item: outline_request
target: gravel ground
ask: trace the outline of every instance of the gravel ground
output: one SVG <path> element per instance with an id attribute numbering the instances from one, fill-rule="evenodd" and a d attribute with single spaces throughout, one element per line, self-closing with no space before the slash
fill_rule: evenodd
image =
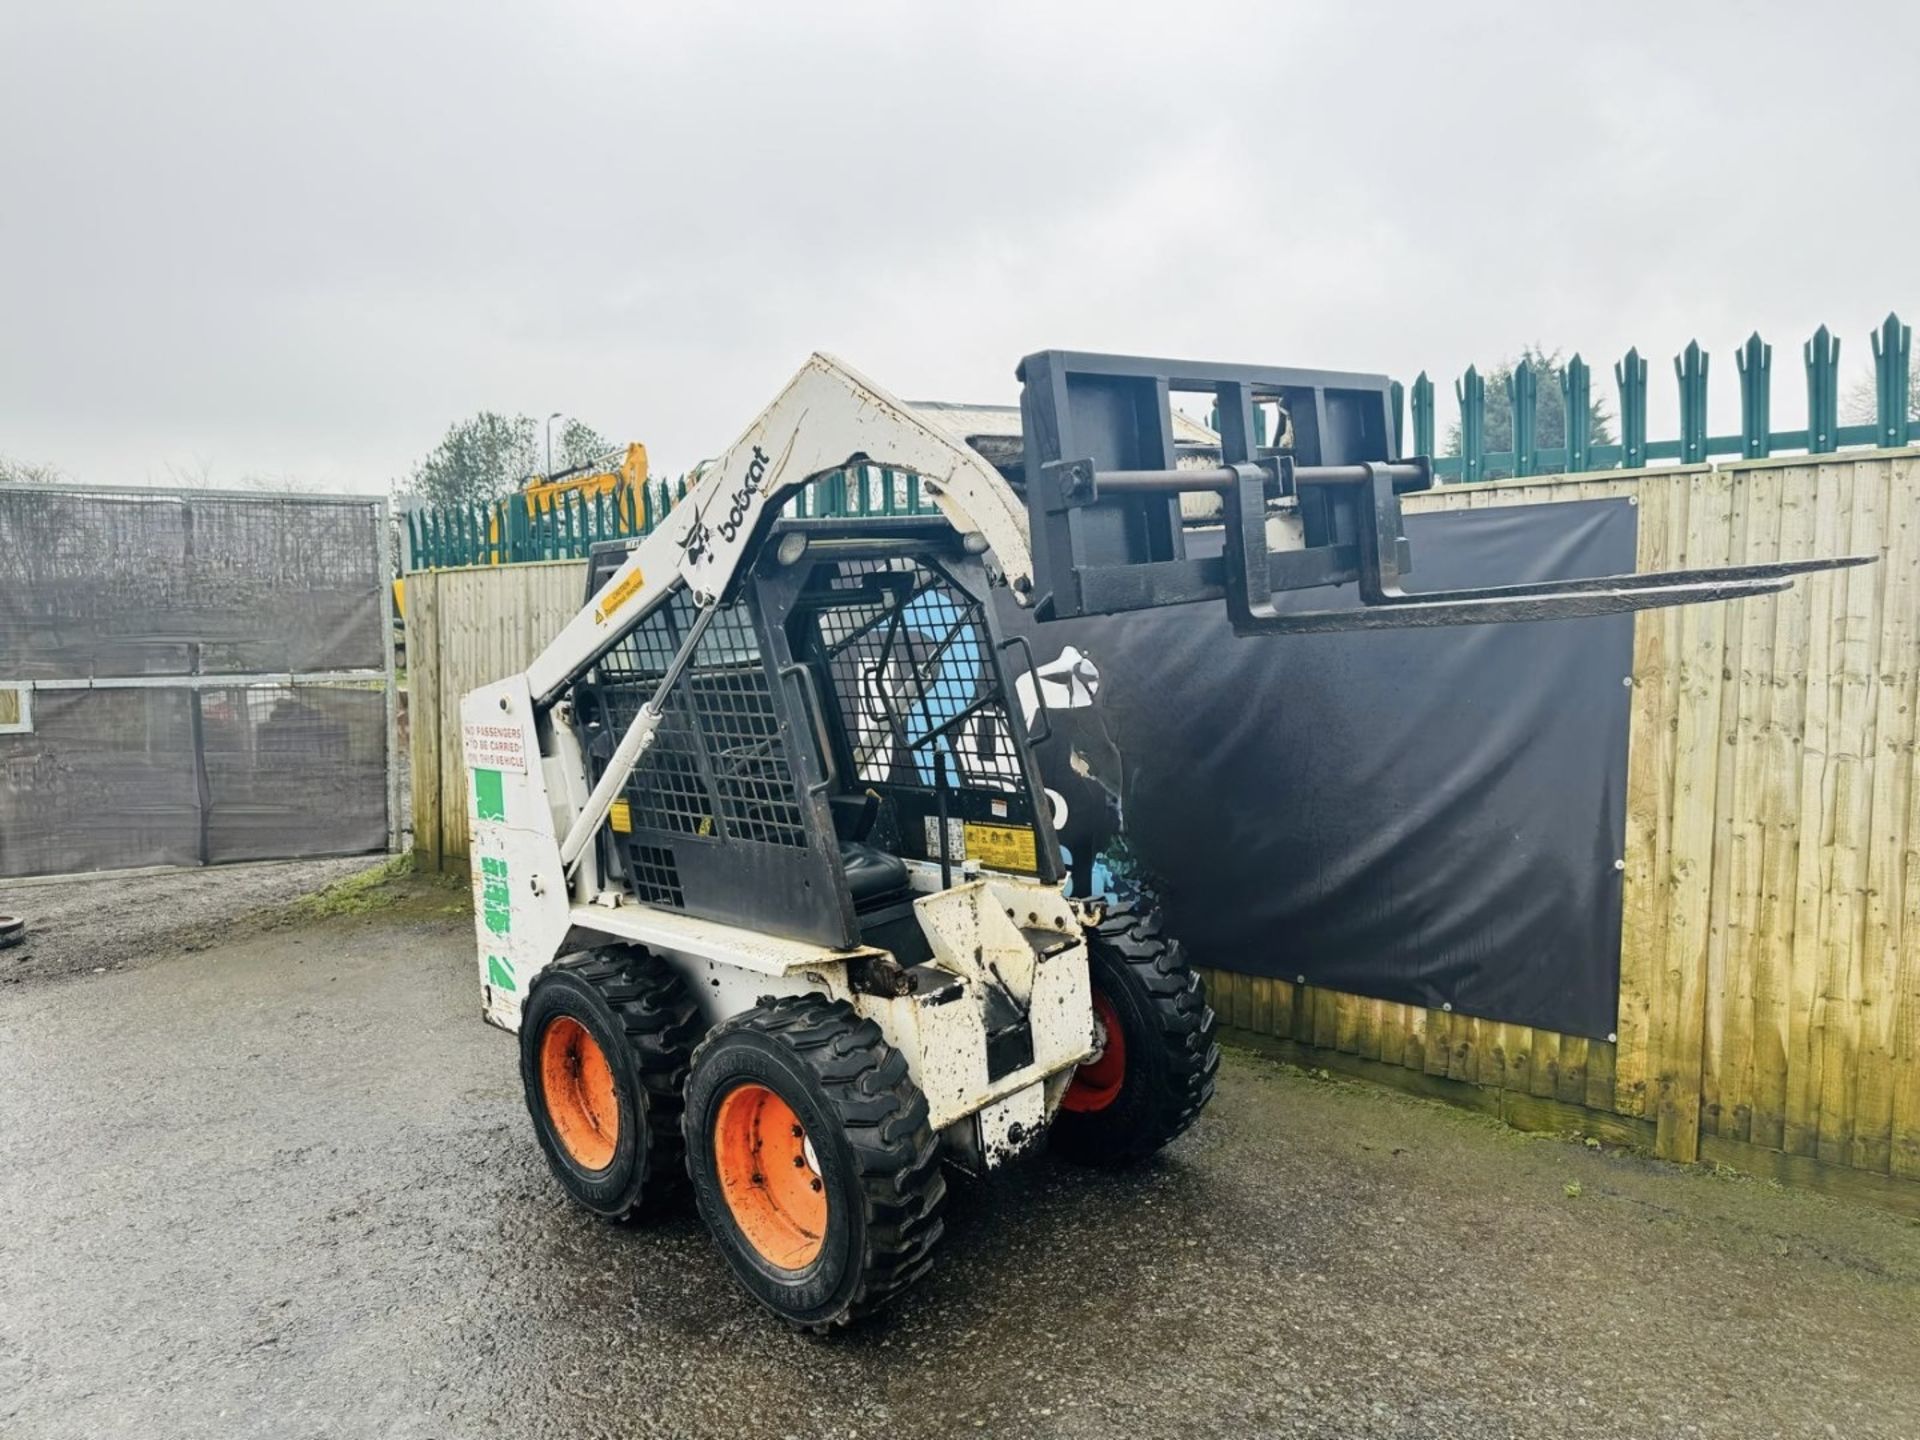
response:
<path id="1" fill-rule="evenodd" d="M 824 1339 L 793 1335 L 745 1301 L 692 1217 L 638 1229 L 611 1228 L 568 1206 L 544 1169 L 521 1106 L 512 1040 L 482 1025 L 459 892 L 402 887 L 391 910 L 254 931 L 194 955 L 0 989 L 0 1434 L 15 1440 L 61 1437 L 872 1436 L 1910 1437 L 1920 1432 L 1920 1228 L 1886 1212 L 1506 1130 L 1477 1116 L 1229 1052 L 1215 1106 L 1155 1164 L 1122 1176 L 1087 1174 L 1042 1158 L 991 1183 L 957 1185 L 940 1264 L 878 1324 Z"/>
<path id="2" fill-rule="evenodd" d="M 227 865 L 214 867 L 25 880 L 0 879 L 0 912 L 22 916 L 29 922 L 24 943 L 0 951 L 0 986 L 51 976 L 120 969 L 160 955 L 201 949 L 256 912 L 286 903 L 382 861 L 385 857 L 357 857 Z"/>

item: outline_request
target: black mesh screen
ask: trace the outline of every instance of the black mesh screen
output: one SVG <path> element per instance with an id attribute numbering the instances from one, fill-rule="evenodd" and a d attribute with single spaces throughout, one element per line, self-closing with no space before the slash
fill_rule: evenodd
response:
<path id="1" fill-rule="evenodd" d="M 743 602 L 717 613 L 665 705 L 657 736 L 625 785 L 631 834 L 616 837 L 640 899 L 679 907 L 683 902 L 672 851 L 636 838 L 648 831 L 797 847 L 807 844 L 799 793 L 782 738 L 751 613 Z M 596 776 L 641 705 L 651 697 L 692 625 L 695 613 L 690 597 L 682 590 L 639 626 L 596 666 L 586 710 L 603 727 L 596 743 Z"/>
<path id="2" fill-rule="evenodd" d="M 635 843 L 626 848 L 635 896 L 646 903 L 676 908 L 684 908 L 685 898 L 673 852 L 668 848 Z"/>
<path id="3" fill-rule="evenodd" d="M 827 660 L 833 695 L 860 781 L 927 786 L 934 784 L 936 755 L 946 754 L 953 783 L 962 788 L 1022 793 L 1025 778 L 1010 738 L 1006 710 L 980 605 L 931 566 L 904 557 L 893 561 L 840 561 L 826 588 L 847 598 L 823 600 L 818 607 L 819 641 Z"/>

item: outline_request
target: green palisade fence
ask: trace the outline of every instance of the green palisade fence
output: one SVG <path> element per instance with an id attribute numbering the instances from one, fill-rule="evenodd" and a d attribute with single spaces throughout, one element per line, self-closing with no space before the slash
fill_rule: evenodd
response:
<path id="1" fill-rule="evenodd" d="M 642 489 L 589 496 L 573 491 L 531 505 L 521 494 L 482 504 L 417 509 L 406 513 L 409 571 L 583 558 L 596 543 L 648 535 L 687 493 L 687 479 L 653 480 Z M 789 505 L 789 513 L 806 517 L 854 517 L 928 514 L 937 508 L 922 492 L 918 475 L 863 464 L 825 477 L 805 488 Z"/>
<path id="2" fill-rule="evenodd" d="M 1492 477 L 1640 468 L 1661 460 L 1696 464 L 1721 455 L 1757 459 L 1777 453 L 1829 454 L 1848 446 L 1902 447 L 1914 443 L 1920 424 L 1911 407 L 1911 329 L 1891 313 L 1871 338 L 1876 419 L 1871 423 L 1841 425 L 1839 414 L 1839 340 L 1823 325 L 1802 348 L 1808 400 L 1808 427 L 1787 432 L 1770 429 L 1773 348 L 1754 332 L 1734 354 L 1740 383 L 1740 425 L 1737 433 L 1713 434 L 1708 413 L 1709 354 L 1694 340 L 1673 360 L 1681 420 L 1677 439 L 1647 439 L 1648 362 L 1633 348 L 1613 368 L 1618 398 L 1618 443 L 1592 443 L 1590 422 L 1591 372 L 1578 353 L 1568 361 L 1559 379 L 1567 434 L 1564 446 L 1535 445 L 1539 377 L 1526 360 L 1514 365 L 1506 388 L 1512 409 L 1512 448 L 1497 452 L 1486 449 L 1486 380 L 1471 366 L 1454 386 L 1460 420 L 1456 454 L 1434 457 L 1435 474 L 1445 480 L 1474 482 Z M 1423 371 L 1410 386 L 1413 424 L 1410 453 L 1433 455 L 1436 426 L 1433 384 Z M 1400 387 L 1395 386 L 1395 424 L 1399 426 Z"/>

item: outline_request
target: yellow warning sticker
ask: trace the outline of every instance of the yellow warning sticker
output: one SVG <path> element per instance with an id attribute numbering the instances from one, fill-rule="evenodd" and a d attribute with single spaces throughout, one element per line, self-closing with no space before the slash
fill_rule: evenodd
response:
<path id="1" fill-rule="evenodd" d="M 1035 831 L 1028 827 L 991 825 L 967 822 L 963 828 L 965 857 L 988 868 L 1005 871 L 1036 873 L 1038 869 Z"/>
<path id="2" fill-rule="evenodd" d="M 630 805 L 626 799 L 617 799 L 611 803 L 608 814 L 608 821 L 613 831 L 624 834 L 631 833 L 632 827 Z"/>
<path id="3" fill-rule="evenodd" d="M 604 624 L 609 617 L 643 588 L 644 580 L 641 570 L 636 567 L 632 572 L 614 586 L 600 601 L 595 608 L 594 616 L 596 624 Z"/>

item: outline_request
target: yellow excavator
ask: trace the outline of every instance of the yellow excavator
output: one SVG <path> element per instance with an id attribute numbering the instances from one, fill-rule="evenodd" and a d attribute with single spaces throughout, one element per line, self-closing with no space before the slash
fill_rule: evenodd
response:
<path id="1" fill-rule="evenodd" d="M 600 496 L 623 500 L 630 492 L 643 512 L 647 505 L 648 455 L 644 443 L 629 443 L 615 462 L 610 454 L 549 476 L 529 475 L 517 493 L 496 505 L 488 525 L 488 553 L 482 564 L 502 564 L 507 551 L 502 532 L 510 504 L 521 504 L 530 520 L 545 515 L 575 496 L 588 502 Z M 393 580 L 395 616 L 404 617 L 404 576 Z"/>
<path id="2" fill-rule="evenodd" d="M 635 441 L 626 447 L 617 464 L 607 465 L 607 455 L 595 461 L 560 472 L 550 478 L 536 475 L 528 478 L 519 493 L 530 514 L 540 513 L 561 496 L 576 493 L 588 499 L 598 495 L 614 495 L 644 486 L 648 476 L 648 455 L 644 445 Z"/>

